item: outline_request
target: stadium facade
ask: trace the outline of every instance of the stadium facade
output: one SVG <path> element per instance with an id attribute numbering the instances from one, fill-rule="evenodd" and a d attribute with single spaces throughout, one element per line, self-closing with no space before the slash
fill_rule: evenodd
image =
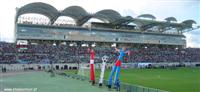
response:
<path id="1" fill-rule="evenodd" d="M 190 31 L 194 29 L 192 25 L 197 23 L 193 20 L 186 20 L 178 24 L 176 18 L 172 17 L 168 17 L 161 21 L 157 21 L 155 16 L 148 14 L 143 14 L 138 16 L 134 18 L 130 16 L 121 16 L 117 11 L 109 9 L 102 10 L 97 12 L 93 14 L 89 13 L 80 6 L 72 6 L 68 7 L 61 11 L 58 10 L 52 6 L 45 3 L 38 2 L 34 3 L 31 3 L 24 6 L 16 9 L 15 26 L 15 35 L 16 43 L 22 40 L 26 40 L 29 43 L 54 43 L 58 44 L 63 43 L 72 43 L 80 44 L 85 43 L 90 44 L 95 43 L 99 45 L 106 44 L 110 45 L 114 43 L 121 44 L 127 44 L 131 46 L 134 45 L 147 45 L 145 44 L 152 45 L 166 46 L 181 47 L 186 47 L 186 38 L 182 33 Z M 24 14 L 29 14 L 27 13 L 31 13 L 41 14 L 49 18 L 49 23 L 35 22 L 31 21 L 28 19 L 23 19 L 19 17 Z M 57 19 L 62 16 L 70 17 L 75 20 L 75 24 L 60 24 L 56 23 Z M 90 22 L 88 26 L 83 26 L 92 18 L 98 19 L 103 22 Z"/>

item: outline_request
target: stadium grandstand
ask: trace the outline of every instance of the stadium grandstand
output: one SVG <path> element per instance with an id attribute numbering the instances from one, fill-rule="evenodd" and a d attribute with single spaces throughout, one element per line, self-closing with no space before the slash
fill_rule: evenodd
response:
<path id="1" fill-rule="evenodd" d="M 92 46 L 95 50 L 97 55 L 97 60 L 94 62 L 101 62 L 101 57 L 104 55 L 108 55 L 110 58 L 110 62 L 114 61 L 117 55 L 114 52 L 114 47 L 116 47 L 124 45 L 128 46 L 131 51 L 131 56 L 127 56 L 126 62 L 191 62 L 199 62 L 200 58 L 200 48 L 186 48 L 186 38 L 183 33 L 194 30 L 193 24 L 197 23 L 193 20 L 186 20 L 180 23 L 177 22 L 176 18 L 172 17 L 168 17 L 161 21 L 156 20 L 156 17 L 150 14 L 143 14 L 136 17 L 128 16 L 121 16 L 117 11 L 109 9 L 101 10 L 94 13 L 88 13 L 86 10 L 79 6 L 72 6 L 68 7 L 63 10 L 58 10 L 52 6 L 48 4 L 40 2 L 36 2 L 28 4 L 16 9 L 15 26 L 15 43 L 8 43 L 0 42 L 1 49 L 0 47 L 1 52 L 0 63 L 4 63 L 8 64 L 15 63 L 41 64 L 48 63 L 52 61 L 55 63 L 60 63 L 89 62 L 89 56 L 87 52 L 88 47 Z M 40 14 L 45 16 L 49 19 L 38 18 L 27 16 L 22 16 L 25 14 Z M 71 17 L 74 21 L 74 24 L 66 20 L 58 20 L 58 18 L 64 16 Z M 97 19 L 103 22 L 90 22 L 91 19 Z"/>
<path id="2" fill-rule="evenodd" d="M 47 42 L 47 43 L 51 42 L 57 44 L 75 41 L 76 43 L 85 42 L 90 42 L 99 44 L 103 43 L 110 44 L 116 43 L 129 44 L 139 45 L 144 44 L 148 44 L 181 47 L 186 47 L 186 42 L 185 37 L 183 33 L 194 29 L 192 25 L 196 23 L 194 20 L 186 20 L 180 23 L 176 22 L 176 18 L 172 17 L 165 18 L 163 21 L 157 21 L 155 16 L 148 14 L 143 14 L 138 16 L 134 18 L 131 16 L 121 16 L 117 11 L 109 9 L 101 10 L 95 13 L 89 13 L 80 6 L 72 6 L 68 7 L 61 11 L 48 4 L 39 2 L 35 3 L 31 3 L 24 6 L 20 8 L 17 8 L 16 15 L 15 26 L 16 24 L 15 34 L 16 42 L 20 40 L 25 40 L 30 43 L 38 43 L 43 42 L 41 43 Z M 32 17 L 20 17 L 22 14 L 32 13 L 41 14 L 49 18 L 48 20 L 44 19 L 39 19 Z M 60 22 L 56 20 L 62 16 L 66 16 L 72 18 L 74 21 L 74 23 L 70 23 L 63 21 Z M 88 22 L 89 20 L 94 18 L 103 21 L 101 22 Z"/>
<path id="3" fill-rule="evenodd" d="M 0 41 L 0 92 L 67 92 L 65 91 L 74 92 L 200 92 L 200 48 L 189 48 L 187 44 L 185 33 L 196 30 L 199 30 L 200 26 L 197 26 L 197 22 L 191 19 L 178 21 L 178 17 L 168 16 L 164 17 L 162 21 L 157 19 L 156 16 L 147 13 L 136 16 L 122 15 L 117 11 L 110 9 L 103 9 L 92 13 L 79 6 L 68 6 L 62 10 L 58 10 L 53 6 L 49 4 L 41 2 L 33 2 L 17 8 L 14 21 L 14 35 L 15 41 L 11 43 Z M 176 10 L 177 16 L 187 13 L 196 14 L 195 11 L 189 12 L 192 8 L 185 10 L 189 6 L 199 1 L 194 1 L 189 3 L 192 0 L 186 0 L 186 3 L 180 3 L 184 1 L 179 0 L 175 3 L 168 0 L 161 1 L 163 4 L 157 3 L 159 0 L 151 0 L 155 6 L 150 4 L 145 8 L 153 6 L 155 7 L 150 9 L 159 8 L 164 5 L 163 10 L 157 13 L 163 13 L 162 16 L 169 12 L 167 7 L 164 6 L 166 5 L 173 8 L 178 6 L 178 7 L 185 12 L 179 14 L 178 9 Z M 144 0 L 137 0 L 129 5 L 132 9 L 138 3 L 144 3 Z M 61 4 L 65 5 L 70 3 L 62 1 L 54 2 L 47 0 L 45 1 L 51 3 L 56 3 L 61 6 Z M 120 5 L 121 8 L 132 1 L 126 1 L 126 4 L 122 1 L 123 5 L 117 1 Z M 27 0 L 20 1 L 20 3 L 15 0 L 17 5 L 27 2 Z M 103 3 L 113 4 L 113 1 L 100 1 Z M 89 0 L 87 5 L 93 5 Z M 193 16 L 183 15 L 189 17 L 195 17 Z M 96 0 L 94 4 L 98 4 Z M 93 8 L 97 6 L 89 6 Z M 99 4 L 101 8 L 103 6 Z M 75 2 L 80 2 L 80 0 Z M 7 22 L 7 17 L 5 17 Z M 8 28 L 9 26 L 4 27 Z"/>

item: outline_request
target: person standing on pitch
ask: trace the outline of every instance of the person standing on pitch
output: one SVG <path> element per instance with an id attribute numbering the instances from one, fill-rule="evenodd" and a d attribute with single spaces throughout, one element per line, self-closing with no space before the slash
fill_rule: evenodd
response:
<path id="1" fill-rule="evenodd" d="M 116 61 L 114 66 L 113 67 L 108 80 L 108 88 L 110 89 L 112 86 L 112 79 L 114 75 L 115 71 L 116 72 L 115 76 L 114 80 L 115 79 L 114 83 L 116 87 L 117 87 L 121 86 L 119 84 L 119 76 L 120 72 L 121 64 L 126 54 L 128 54 L 129 56 L 130 52 L 128 51 L 126 51 L 126 47 L 122 47 L 122 49 L 121 50 L 116 48 L 115 49 L 119 54 L 117 61 Z"/>
<path id="2" fill-rule="evenodd" d="M 94 71 L 95 67 L 94 64 L 95 52 L 91 47 L 89 50 L 88 48 L 90 55 L 90 80 L 92 83 L 93 86 L 95 83 L 95 69 Z"/>

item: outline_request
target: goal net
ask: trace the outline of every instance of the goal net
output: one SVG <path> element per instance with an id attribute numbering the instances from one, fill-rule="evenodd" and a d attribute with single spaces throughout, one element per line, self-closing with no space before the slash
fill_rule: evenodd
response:
<path id="1" fill-rule="evenodd" d="M 90 67 L 86 65 L 80 64 L 78 72 L 78 75 L 85 76 L 85 77 L 89 77 L 90 71 Z"/>

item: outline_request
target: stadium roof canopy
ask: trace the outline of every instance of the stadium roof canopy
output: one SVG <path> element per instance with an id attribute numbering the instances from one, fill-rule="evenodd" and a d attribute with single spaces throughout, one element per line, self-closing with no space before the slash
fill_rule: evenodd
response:
<path id="1" fill-rule="evenodd" d="M 193 20 L 186 20 L 181 23 L 183 23 L 187 25 L 187 27 L 192 27 L 193 24 L 195 24 L 197 23 Z"/>
<path id="2" fill-rule="evenodd" d="M 142 17 L 145 18 L 156 19 L 156 17 L 150 14 L 143 14 L 136 17 L 140 18 Z"/>
<path id="3" fill-rule="evenodd" d="M 177 22 L 176 18 L 174 17 L 168 17 L 164 19 L 168 22 L 173 22 L 171 21 Z"/>
<path id="4" fill-rule="evenodd" d="M 109 21 L 111 23 L 117 20 L 122 18 L 122 16 L 116 11 L 109 9 L 105 9 L 107 10 L 102 10 L 97 12 L 97 13 L 94 14 L 98 16 L 99 15 L 107 16 L 104 18 Z"/>
<path id="5" fill-rule="evenodd" d="M 73 18 L 74 19 L 78 20 L 85 16 L 86 16 L 90 15 L 86 12 L 87 11 L 82 8 L 83 7 L 77 6 L 71 6 L 66 8 L 61 12 L 61 16 L 68 16 Z"/>
<path id="6" fill-rule="evenodd" d="M 150 14 L 144 14 L 140 15 L 135 18 L 134 18 L 130 16 L 121 16 L 117 11 L 109 9 L 101 10 L 93 14 L 88 13 L 86 10 L 79 6 L 72 6 L 68 7 L 61 11 L 58 11 L 57 9 L 50 5 L 45 3 L 39 2 L 34 2 L 36 3 L 31 3 L 26 5 L 22 7 L 17 10 L 16 18 L 16 22 L 18 21 L 18 17 L 21 15 L 29 13 L 34 13 L 41 14 L 48 17 L 49 18 L 51 23 L 49 24 L 54 24 L 54 23 L 60 15 L 61 16 L 65 16 L 73 18 L 75 21 L 77 26 L 81 26 L 82 25 L 92 18 L 96 18 L 101 20 L 105 22 L 106 23 L 110 23 L 114 25 L 118 25 L 127 24 L 132 22 L 138 25 L 142 30 L 147 30 L 145 29 L 151 28 L 155 26 L 159 26 L 160 28 L 171 27 L 182 29 L 192 28 L 192 24 L 193 24 L 197 23 L 193 20 L 186 20 L 181 23 L 173 23 L 177 21 L 176 18 L 172 17 L 165 18 L 166 21 L 155 21 L 156 17 Z M 148 20 L 142 19 L 140 18 L 149 18 L 153 20 Z M 173 22 L 170 21 L 175 21 Z"/>
<path id="7" fill-rule="evenodd" d="M 26 5 L 22 7 L 17 10 L 16 20 L 17 22 L 18 17 L 21 15 L 29 13 L 36 13 L 41 14 L 47 16 L 50 20 L 52 24 L 55 20 L 56 20 L 59 15 L 58 11 L 57 10 L 57 9 L 50 5 L 45 3 L 37 2 L 35 3 L 31 3 Z"/>

